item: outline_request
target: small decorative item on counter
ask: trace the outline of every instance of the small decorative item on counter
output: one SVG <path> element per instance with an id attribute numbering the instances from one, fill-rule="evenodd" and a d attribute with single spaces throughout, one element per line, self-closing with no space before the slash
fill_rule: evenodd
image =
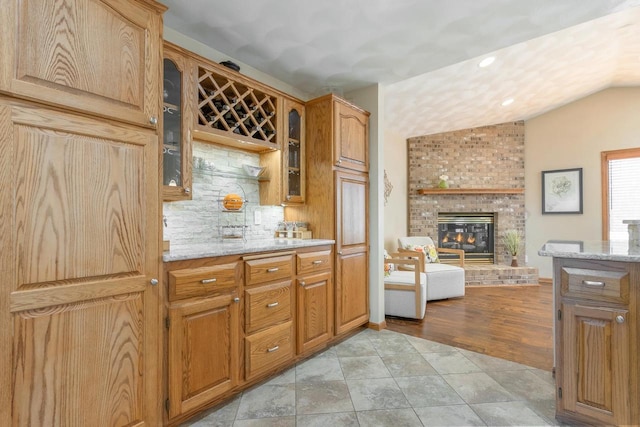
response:
<path id="1" fill-rule="evenodd" d="M 448 176 L 443 174 L 439 176 L 439 181 L 438 188 L 440 188 L 444 189 L 449 188 L 448 180 L 449 178 Z"/>
<path id="2" fill-rule="evenodd" d="M 229 193 L 224 197 L 223 201 L 223 205 L 225 209 L 230 210 L 240 210 L 242 207 L 244 202 L 243 201 L 241 196 L 237 194 L 233 193 Z"/>

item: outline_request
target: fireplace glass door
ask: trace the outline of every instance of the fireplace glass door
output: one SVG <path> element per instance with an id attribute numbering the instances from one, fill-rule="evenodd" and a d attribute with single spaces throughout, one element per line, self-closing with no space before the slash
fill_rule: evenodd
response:
<path id="1" fill-rule="evenodd" d="M 494 264 L 494 213 L 438 213 L 438 246 L 443 248 L 462 249 L 465 253 L 465 263 L 474 264 Z M 456 255 L 442 253 L 438 255 L 443 262 L 457 258 Z"/>

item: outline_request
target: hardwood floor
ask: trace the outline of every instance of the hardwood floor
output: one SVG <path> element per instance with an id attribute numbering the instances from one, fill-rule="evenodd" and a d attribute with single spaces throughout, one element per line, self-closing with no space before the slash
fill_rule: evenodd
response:
<path id="1" fill-rule="evenodd" d="M 553 368 L 553 301 L 551 285 L 518 285 L 520 286 L 467 287 L 465 297 L 446 300 L 428 302 L 425 317 L 423 322 L 390 317 L 386 317 L 387 329 L 509 360 L 549 371 Z"/>

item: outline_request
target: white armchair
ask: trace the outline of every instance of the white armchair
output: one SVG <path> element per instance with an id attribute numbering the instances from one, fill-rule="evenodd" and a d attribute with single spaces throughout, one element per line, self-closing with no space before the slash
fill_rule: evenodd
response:
<path id="1" fill-rule="evenodd" d="M 465 280 L 464 261 L 464 251 L 456 249 L 440 248 L 436 248 L 438 253 L 456 253 L 459 257 L 459 266 L 434 262 L 428 262 L 424 251 L 411 251 L 416 246 L 427 247 L 431 245 L 436 246 L 430 237 L 414 236 L 409 237 L 403 237 L 398 239 L 399 247 L 398 251 L 403 255 L 409 253 L 413 256 L 421 260 L 426 277 L 427 287 L 427 301 L 457 297 L 461 297 L 465 295 Z"/>
<path id="2" fill-rule="evenodd" d="M 426 276 L 421 267 L 421 260 L 398 253 L 389 254 L 390 258 L 385 258 L 384 263 L 396 266 L 384 277 L 385 299 L 385 315 L 419 319 L 423 319 L 425 315 L 427 299 L 427 281 Z M 413 271 L 404 270 L 404 271 L 397 269 L 401 265 L 405 267 L 412 267 Z"/>

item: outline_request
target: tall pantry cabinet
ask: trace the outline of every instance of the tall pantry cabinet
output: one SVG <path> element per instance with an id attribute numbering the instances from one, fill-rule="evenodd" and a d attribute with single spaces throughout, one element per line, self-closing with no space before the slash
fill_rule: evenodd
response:
<path id="1" fill-rule="evenodd" d="M 158 132 L 156 128 L 160 107 L 162 5 L 152 1 L 110 0 L 68 0 L 22 1 L 4 1 L 0 13 L 0 177 L 5 185 L 0 186 L 0 354 L 0 425 L 83 426 L 160 425 L 161 408 L 159 314 L 159 219 L 160 213 Z"/>
<path id="2" fill-rule="evenodd" d="M 300 207 L 285 207 L 285 218 L 289 220 L 308 221 L 313 230 L 315 238 L 335 239 L 335 299 L 334 328 L 336 336 L 368 322 L 369 316 L 368 256 L 369 248 L 368 179 L 369 113 L 334 95 L 330 94 L 308 102 L 305 106 L 306 122 L 306 151 L 307 173 L 306 204 Z"/>

